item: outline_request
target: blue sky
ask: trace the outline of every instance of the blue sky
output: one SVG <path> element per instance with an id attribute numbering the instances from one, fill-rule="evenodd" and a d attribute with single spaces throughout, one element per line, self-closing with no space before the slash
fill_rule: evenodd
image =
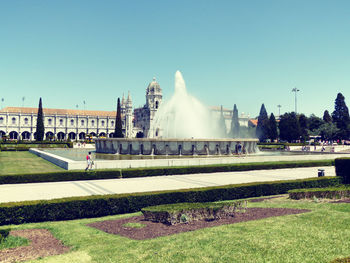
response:
<path id="1" fill-rule="evenodd" d="M 181 1 L 89 1 L 85 0 L 65 1 L 0 1 L 0 97 L 5 99 L 4 106 L 22 106 L 22 97 L 25 97 L 24 106 L 37 108 L 39 97 L 43 98 L 44 107 L 83 109 L 83 101 L 86 100 L 86 110 L 115 110 L 117 98 L 130 91 L 135 107 L 145 104 L 145 89 L 155 75 L 163 90 L 164 97 L 169 98 L 173 92 L 175 71 L 180 70 L 183 74 L 189 92 L 208 105 L 222 105 L 230 109 L 236 103 L 240 112 L 246 112 L 255 118 L 264 102 L 268 112 L 278 113 L 277 104 L 282 105 L 281 112 L 294 111 L 294 95 L 291 90 L 295 87 L 301 90 L 298 94 L 298 112 L 322 116 L 325 109 L 333 112 L 335 99 L 338 92 L 344 93 L 348 107 L 350 102 L 350 1 L 298 0 L 288 1 L 280 0 L 222 1 L 189 0 Z"/>

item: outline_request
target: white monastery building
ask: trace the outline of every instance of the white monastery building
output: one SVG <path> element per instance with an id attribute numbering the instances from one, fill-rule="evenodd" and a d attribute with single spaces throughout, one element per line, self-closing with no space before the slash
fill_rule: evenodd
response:
<path id="1" fill-rule="evenodd" d="M 116 111 L 100 111 L 82 110 L 60 109 L 43 108 L 45 135 L 44 139 L 73 140 L 84 140 L 88 134 L 95 137 L 112 137 L 115 129 Z M 136 137 L 136 135 L 147 137 L 152 122 L 156 113 L 162 102 L 162 89 L 154 77 L 153 80 L 146 89 L 146 104 L 142 107 L 133 109 L 131 97 L 129 92 L 127 99 L 123 97 L 121 103 L 121 111 L 123 132 L 126 138 Z M 36 136 L 36 123 L 38 108 L 18 107 L 6 107 L 0 110 L 0 138 L 6 136 L 11 139 L 35 140 Z M 215 107 L 211 107 L 212 112 L 218 116 L 223 115 L 225 119 L 225 125 L 229 128 L 232 116 L 232 110 Z M 248 126 L 249 116 L 241 115 L 239 119 L 241 126 Z"/>

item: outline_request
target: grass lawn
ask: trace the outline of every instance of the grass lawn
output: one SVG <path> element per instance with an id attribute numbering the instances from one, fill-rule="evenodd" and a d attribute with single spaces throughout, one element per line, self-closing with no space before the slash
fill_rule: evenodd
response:
<path id="1" fill-rule="evenodd" d="M 0 153 L 0 175 L 19 174 L 25 173 L 25 174 L 29 173 L 46 172 L 55 172 L 65 170 L 31 153 L 26 151 L 20 152 L 5 151 Z"/>
<path id="2" fill-rule="evenodd" d="M 67 254 L 48 257 L 33 261 L 38 263 L 51 262 L 55 263 L 62 262 L 99 262 L 103 263 L 112 262 L 228 262 L 298 262 L 329 262 L 335 258 L 346 257 L 350 256 L 350 204 L 334 204 L 321 202 L 288 200 L 285 196 L 281 198 L 271 199 L 261 203 L 250 203 L 249 207 L 280 207 L 309 209 L 313 212 L 295 215 L 290 215 L 215 227 L 142 241 L 138 241 L 115 235 L 109 234 L 93 228 L 86 226 L 87 223 L 136 215 L 135 214 L 112 216 L 101 218 L 68 221 L 27 224 L 10 227 L 19 229 L 32 228 L 47 228 L 67 246 L 73 247 Z M 1 228 L 7 228 L 10 226 L 2 226 Z"/>

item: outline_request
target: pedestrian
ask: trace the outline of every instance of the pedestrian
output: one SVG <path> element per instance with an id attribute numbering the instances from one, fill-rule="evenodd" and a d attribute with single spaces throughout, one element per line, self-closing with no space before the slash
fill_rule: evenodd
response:
<path id="1" fill-rule="evenodd" d="M 90 151 L 86 157 L 87 162 L 87 166 L 85 170 L 86 171 L 90 169 L 91 171 L 93 162 L 92 158 L 91 153 Z"/>

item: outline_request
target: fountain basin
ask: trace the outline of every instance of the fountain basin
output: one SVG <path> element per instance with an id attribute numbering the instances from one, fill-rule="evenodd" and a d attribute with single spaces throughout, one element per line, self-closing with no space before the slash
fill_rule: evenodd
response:
<path id="1" fill-rule="evenodd" d="M 236 145 L 240 143 L 242 146 L 244 152 L 249 154 L 257 152 L 257 145 L 258 139 L 179 139 L 146 138 L 103 138 L 101 139 L 96 139 L 95 143 L 96 149 L 96 153 L 123 154 L 138 155 L 224 155 L 222 154 L 230 155 L 236 153 Z"/>

